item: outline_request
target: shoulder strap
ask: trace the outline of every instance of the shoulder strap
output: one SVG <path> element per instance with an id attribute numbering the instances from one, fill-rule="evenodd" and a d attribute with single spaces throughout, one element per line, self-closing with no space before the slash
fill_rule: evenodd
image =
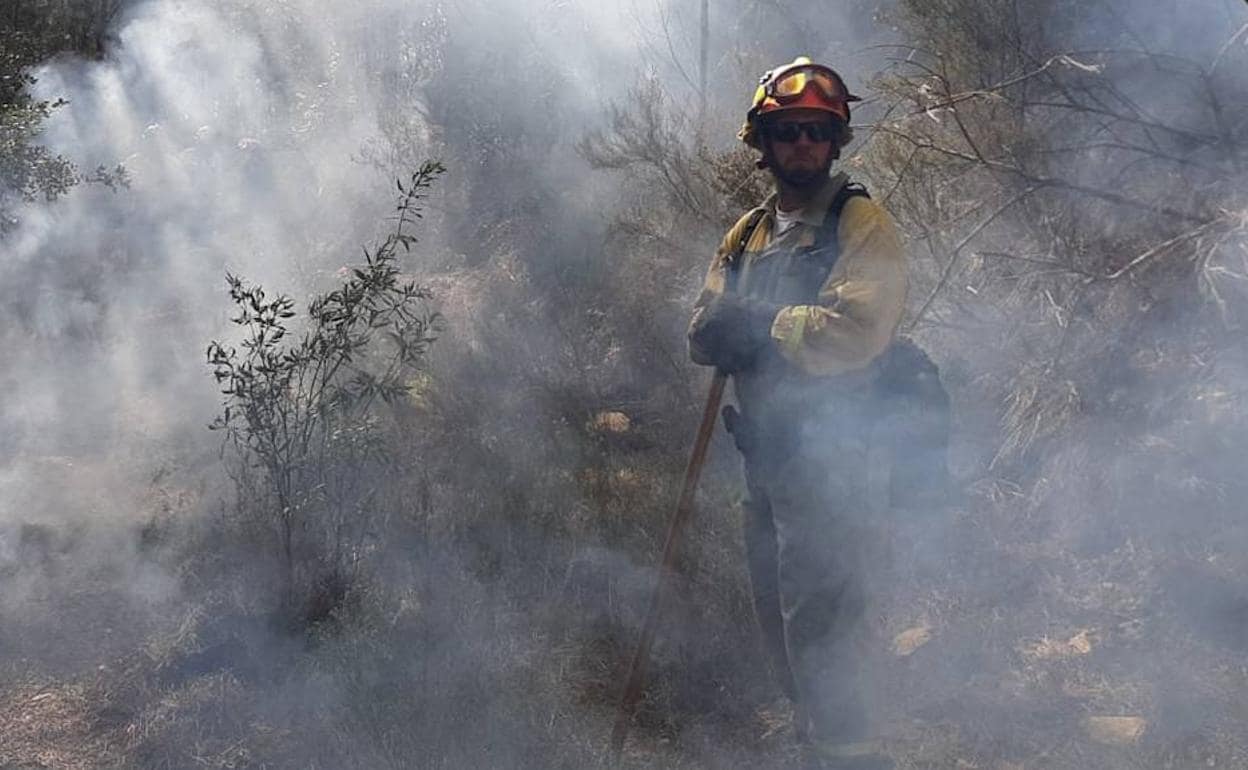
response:
<path id="1" fill-rule="evenodd" d="M 862 184 L 855 182 L 846 182 L 838 191 L 834 197 L 817 238 L 817 243 L 821 245 L 837 239 L 840 216 L 849 199 L 856 197 L 864 197 L 870 199 L 868 191 Z"/>
<path id="2" fill-rule="evenodd" d="M 763 217 L 767 212 L 766 208 L 760 206 L 752 210 L 749 214 L 745 226 L 739 239 L 733 250 L 725 261 L 725 266 L 730 290 L 735 290 L 735 285 L 738 277 L 741 258 L 745 251 L 747 246 Z"/>
<path id="3" fill-rule="evenodd" d="M 839 216 L 844 206 L 851 197 L 865 197 L 869 199 L 871 197 L 865 186 L 857 182 L 847 182 L 838 192 L 833 201 L 830 208 L 830 212 Z"/>
<path id="4" fill-rule="evenodd" d="M 739 266 L 740 258 L 744 253 L 760 221 L 767 212 L 766 208 L 760 206 L 752 210 L 749 214 L 743 231 L 734 249 L 726 261 L 729 269 L 734 270 Z"/>
<path id="5" fill-rule="evenodd" d="M 851 197 L 871 197 L 863 184 L 846 181 L 837 192 L 830 206 L 822 228 L 818 236 L 818 244 L 827 243 L 829 238 L 836 238 L 841 212 Z M 766 208 L 760 206 L 750 212 L 744 229 L 733 251 L 724 262 L 729 275 L 735 277 L 740 266 L 740 260 L 759 223 L 767 212 Z"/>

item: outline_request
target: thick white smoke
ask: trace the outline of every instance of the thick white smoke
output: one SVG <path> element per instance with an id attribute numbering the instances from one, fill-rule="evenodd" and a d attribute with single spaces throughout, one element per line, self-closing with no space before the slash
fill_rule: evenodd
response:
<path id="1" fill-rule="evenodd" d="M 101 61 L 56 60 L 38 70 L 37 97 L 69 101 L 49 120 L 40 141 L 86 169 L 123 163 L 130 185 L 116 191 L 81 185 L 59 201 L 29 203 L 15 212 L 19 225 L 0 245 L 0 616 L 0 657 L 51 634 L 66 640 L 63 658 L 83 660 L 99 614 L 116 617 L 155 605 L 163 614 L 177 593 L 177 580 L 137 558 L 134 527 L 186 504 L 219 509 L 222 495 L 192 493 L 182 501 L 153 500 L 153 483 L 172 468 L 190 485 L 216 465 L 217 438 L 205 430 L 220 402 L 203 355 L 209 339 L 232 339 L 226 270 L 302 301 L 326 287 L 384 228 L 395 199 L 394 183 L 427 157 L 444 157 L 453 168 L 444 185 L 455 189 L 490 150 L 474 146 L 473 125 L 457 118 L 458 104 L 495 98 L 493 119 L 550 143 L 548 184 L 581 185 L 590 178 L 571 146 L 607 99 L 623 94 L 632 81 L 632 16 L 590 3 L 476 2 L 197 0 L 146 0 L 130 3 L 117 20 L 107 54 Z M 440 248 L 439 215 L 434 210 L 419 232 L 423 242 L 406 267 L 418 274 Z M 65 614 L 85 591 L 96 611 Z M 587 195 L 571 195 L 576 218 L 592 206 Z M 55 569 L 30 562 L 31 554 L 55 554 Z"/>
<path id="2" fill-rule="evenodd" d="M 16 213 L 21 225 L 0 251 L 0 347 L 5 359 L 0 407 L 0 458 L 112 452 L 121 444 L 170 440 L 175 433 L 206 424 L 217 400 L 202 357 L 207 339 L 228 334 L 225 270 L 302 298 L 324 284 L 324 274 L 350 261 L 377 232 L 392 203 L 392 180 L 413 170 L 365 163 L 385 141 L 382 126 L 402 122 L 427 143 L 414 151 L 436 156 L 444 149 L 428 125 L 422 87 L 451 71 L 459 82 L 436 87 L 470 98 L 504 76 L 523 83 L 518 67 L 562 74 L 557 83 L 536 79 L 501 108 L 500 120 L 522 124 L 550 120 L 564 141 L 560 180 L 577 162 L 569 144 L 606 99 L 622 94 L 633 76 L 622 64 L 631 50 L 631 15 L 582 3 L 414 3 L 386 0 L 346 4 L 315 0 L 282 3 L 152 0 L 135 4 L 119 18 L 109 55 L 102 62 L 59 61 L 38 71 L 37 95 L 69 101 L 49 122 L 41 141 L 87 168 L 123 163 L 131 180 L 127 189 L 79 188 L 59 202 L 29 204 Z M 464 60 L 481 62 L 471 68 L 447 68 L 446 36 L 462 42 Z"/>

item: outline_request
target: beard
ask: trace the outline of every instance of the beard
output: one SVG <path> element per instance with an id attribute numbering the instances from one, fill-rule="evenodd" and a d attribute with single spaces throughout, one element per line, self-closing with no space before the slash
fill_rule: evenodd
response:
<path id="1" fill-rule="evenodd" d="M 831 167 L 838 153 L 832 153 L 825 163 L 818 166 L 812 165 L 797 165 L 791 164 L 787 167 L 779 163 L 768 144 L 765 148 L 765 162 L 767 167 L 780 182 L 789 186 L 800 189 L 814 187 L 821 184 L 828 178 Z"/>
<path id="2" fill-rule="evenodd" d="M 806 166 L 786 169 L 778 164 L 771 166 L 772 171 L 779 180 L 792 187 L 799 188 L 807 188 L 817 186 L 828 178 L 832 162 L 830 158 L 829 161 L 820 167 Z"/>

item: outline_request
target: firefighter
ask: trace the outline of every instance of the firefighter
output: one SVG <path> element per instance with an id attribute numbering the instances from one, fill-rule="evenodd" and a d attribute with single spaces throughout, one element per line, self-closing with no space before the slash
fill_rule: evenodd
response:
<path id="1" fill-rule="evenodd" d="M 831 168 L 850 139 L 850 103 L 857 101 L 834 70 L 801 57 L 763 75 L 739 137 L 762 154 L 759 163 L 774 177 L 775 193 L 740 219 L 719 244 L 687 330 L 691 359 L 731 374 L 738 409 L 726 408 L 724 419 L 744 460 L 747 489 L 745 538 L 755 609 L 770 663 L 785 694 L 793 701 L 796 738 L 813 767 L 890 767 L 886 757 L 870 748 L 860 647 L 866 606 L 861 559 L 872 523 L 867 502 L 868 456 L 874 364 L 891 344 L 903 313 L 907 285 L 905 259 L 892 219 L 862 188 Z"/>

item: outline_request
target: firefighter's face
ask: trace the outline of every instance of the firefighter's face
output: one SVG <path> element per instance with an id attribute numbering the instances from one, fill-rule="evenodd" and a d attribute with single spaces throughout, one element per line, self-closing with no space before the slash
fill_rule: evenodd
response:
<path id="1" fill-rule="evenodd" d="M 769 166 L 781 180 L 800 187 L 820 181 L 826 176 L 837 153 L 838 125 L 827 112 L 813 109 L 793 109 L 770 116 L 762 127 Z"/>

